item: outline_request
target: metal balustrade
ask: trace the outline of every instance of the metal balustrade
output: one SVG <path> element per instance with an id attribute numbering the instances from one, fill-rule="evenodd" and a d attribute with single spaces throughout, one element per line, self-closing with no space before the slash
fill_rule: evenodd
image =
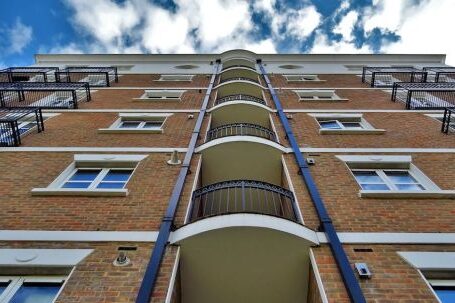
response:
<path id="1" fill-rule="evenodd" d="M 455 82 L 455 67 L 424 67 L 423 70 L 427 72 L 427 81 L 430 82 Z"/>
<path id="2" fill-rule="evenodd" d="M 455 107 L 455 83 L 448 82 L 444 83 L 425 83 L 397 82 L 393 87 L 391 100 L 406 103 L 406 109 L 441 109 Z"/>
<path id="3" fill-rule="evenodd" d="M 109 87 L 112 82 L 118 82 L 118 78 L 117 67 L 68 67 L 64 69 L 55 73 L 57 82 L 86 82 L 90 84 L 90 86 L 97 87 Z"/>
<path id="4" fill-rule="evenodd" d="M 0 71 L 0 82 L 55 82 L 55 72 L 59 71 L 59 67 L 10 67 Z"/>
<path id="5" fill-rule="evenodd" d="M 216 105 L 217 105 L 228 102 L 239 101 L 246 101 L 258 103 L 264 105 L 266 105 L 266 103 L 263 99 L 249 95 L 241 94 L 233 94 L 235 95 L 230 95 L 216 99 L 215 104 Z"/>
<path id="6" fill-rule="evenodd" d="M 265 127 L 259 125 L 248 123 L 233 123 L 231 124 L 223 125 L 212 129 L 208 131 L 206 140 L 207 142 L 218 138 L 230 136 L 252 136 L 264 138 L 276 142 L 276 137 L 275 133 L 271 130 Z"/>
<path id="7" fill-rule="evenodd" d="M 246 77 L 229 77 L 231 78 L 221 79 L 219 83 L 221 84 L 222 83 L 233 81 L 244 81 L 253 82 L 259 84 L 259 80 L 255 79 L 253 79 Z"/>
<path id="8" fill-rule="evenodd" d="M 197 220 L 213 216 L 240 213 L 253 213 L 274 216 L 298 222 L 296 211 L 295 199 L 292 192 L 279 186 L 260 181 L 246 180 L 234 180 L 216 183 L 203 187 L 194 191 L 192 197 L 192 205 L 190 221 L 193 222 Z"/>
<path id="9" fill-rule="evenodd" d="M 256 71 L 256 69 L 252 67 L 247 65 L 238 64 L 236 65 L 232 65 L 224 67 L 223 68 L 222 70 L 224 71 L 224 70 L 232 68 L 238 68 L 238 67 L 242 68 L 246 68 L 251 70 Z"/>
<path id="10" fill-rule="evenodd" d="M 0 83 L 0 107 L 37 107 L 49 109 L 55 108 L 74 109 L 78 108 L 78 102 L 86 102 L 91 100 L 90 89 L 88 83 L 66 83 L 32 82 L 17 82 L 15 83 Z"/>
<path id="11" fill-rule="evenodd" d="M 362 74 L 362 82 L 370 84 L 371 87 L 392 87 L 394 83 L 399 82 L 425 82 L 427 73 L 424 71 L 411 67 L 374 67 L 364 66 Z"/>
<path id="12" fill-rule="evenodd" d="M 444 113 L 444 115 L 442 121 L 441 132 L 448 134 L 450 131 L 451 133 L 455 132 L 455 109 L 445 108 Z"/>
<path id="13" fill-rule="evenodd" d="M 21 136 L 32 129 L 36 128 L 38 133 L 44 130 L 44 125 L 42 113 L 40 108 L 2 108 L 0 111 L 0 146 L 13 147 L 21 145 Z"/>

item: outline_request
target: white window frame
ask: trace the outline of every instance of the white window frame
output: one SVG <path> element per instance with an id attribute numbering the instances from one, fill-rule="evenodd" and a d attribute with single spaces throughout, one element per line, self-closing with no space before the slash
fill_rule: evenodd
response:
<path id="1" fill-rule="evenodd" d="M 162 74 L 158 80 L 154 80 L 157 81 L 192 81 L 192 80 L 194 76 L 193 74 Z"/>
<path id="2" fill-rule="evenodd" d="M 100 133 L 152 133 L 159 134 L 164 133 L 164 128 L 168 118 L 174 114 L 168 113 L 159 114 L 137 113 L 120 113 L 118 119 L 111 124 L 110 128 L 104 128 L 98 129 L 99 134 Z M 141 122 L 137 128 L 122 128 L 121 126 L 124 121 L 128 121 Z M 161 122 L 161 126 L 158 128 L 143 128 L 146 122 Z"/>
<path id="3" fill-rule="evenodd" d="M 317 113 L 313 114 L 307 114 L 315 118 L 319 126 L 319 133 L 324 135 L 325 134 L 381 134 L 385 133 L 385 129 L 378 129 L 371 125 L 367 120 L 363 118 L 363 114 L 352 114 L 330 113 Z M 340 129 L 331 129 L 321 127 L 321 122 L 328 122 L 331 121 L 335 121 L 340 127 Z M 360 124 L 361 128 L 353 128 L 345 127 L 341 122 L 356 122 Z"/>
<path id="4" fill-rule="evenodd" d="M 187 90 L 170 90 L 155 89 L 151 90 L 144 90 L 144 94 L 140 97 L 139 98 L 135 98 L 132 100 L 149 101 L 155 101 L 153 102 L 162 101 L 181 101 L 181 99 L 183 95 Z"/>
<path id="5" fill-rule="evenodd" d="M 411 177 L 415 179 L 417 183 L 408 183 L 411 184 L 416 184 L 421 186 L 424 188 L 421 190 L 428 190 L 427 185 L 429 184 L 425 184 L 425 180 L 419 180 L 419 177 L 414 174 L 410 169 L 395 169 L 391 168 L 371 169 L 366 168 L 364 169 L 358 169 L 352 168 L 354 169 L 350 169 L 351 172 L 360 187 L 361 187 L 361 183 L 355 177 L 355 171 L 366 172 L 374 172 L 380 177 L 383 182 L 383 184 L 387 185 L 391 191 L 395 190 L 396 191 L 400 191 L 387 175 L 385 171 L 394 171 L 407 172 Z M 379 184 L 377 183 L 371 183 L 374 184 Z"/>
<path id="6" fill-rule="evenodd" d="M 284 76 L 288 82 L 325 82 L 325 80 L 323 80 L 319 79 L 318 75 L 314 74 L 286 74 L 288 75 L 284 75 Z"/>
<path id="7" fill-rule="evenodd" d="M 0 282 L 11 282 L 0 296 L 0 303 L 8 303 L 14 296 L 19 290 L 24 283 L 62 283 L 61 287 L 54 298 L 52 302 L 56 300 L 64 286 L 64 284 L 68 277 L 66 276 L 37 276 L 35 275 L 31 276 L 0 276 Z"/>
<path id="8" fill-rule="evenodd" d="M 299 101 L 315 101 L 319 102 L 324 101 L 334 102 L 336 101 L 338 102 L 347 101 L 349 100 L 345 98 L 341 98 L 336 94 L 335 90 L 325 89 L 318 90 L 310 89 L 300 89 L 298 90 L 293 90 L 299 97 Z"/>
<path id="9" fill-rule="evenodd" d="M 65 180 L 60 184 L 60 188 L 64 188 L 63 187 L 67 182 L 82 183 L 86 183 L 90 182 L 91 184 L 85 189 L 88 190 L 96 190 L 98 185 L 102 182 L 109 183 L 122 183 L 124 182 L 104 181 L 103 180 L 109 172 L 109 171 L 114 170 L 125 170 L 132 171 L 130 175 L 122 188 L 125 188 L 135 171 L 135 168 L 117 168 L 111 167 L 113 168 L 93 167 L 76 167 L 73 171 L 73 172 L 69 174 Z M 70 178 L 74 176 L 79 170 L 102 170 L 98 174 L 93 181 L 70 181 Z"/>

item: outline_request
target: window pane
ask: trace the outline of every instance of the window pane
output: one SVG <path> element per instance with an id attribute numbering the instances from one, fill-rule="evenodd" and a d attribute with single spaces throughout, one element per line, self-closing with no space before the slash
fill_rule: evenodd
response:
<path id="1" fill-rule="evenodd" d="M 384 181 L 377 175 L 375 171 L 355 171 L 353 172 L 355 177 L 359 183 L 384 183 Z"/>
<path id="2" fill-rule="evenodd" d="M 141 122 L 133 121 L 124 121 L 120 124 L 120 128 L 137 128 Z"/>
<path id="3" fill-rule="evenodd" d="M 438 297 L 442 303 L 451 303 L 455 302 L 455 287 L 434 287 L 434 291 L 435 291 Z"/>
<path id="4" fill-rule="evenodd" d="M 390 178 L 393 183 L 419 183 L 408 173 L 410 172 L 402 171 L 385 171 L 385 174 Z"/>
<path id="5" fill-rule="evenodd" d="M 89 169 L 86 170 L 78 169 L 76 173 L 68 180 L 71 181 L 93 181 L 101 171 L 100 169 L 88 170 Z"/>
<path id="6" fill-rule="evenodd" d="M 422 186 L 419 184 L 396 184 L 396 186 L 398 189 L 399 190 L 424 190 L 423 186 Z"/>
<path id="7" fill-rule="evenodd" d="M 125 185 L 125 183 L 123 182 L 100 182 L 102 183 L 98 184 L 97 188 L 115 189 L 120 189 L 124 187 Z"/>
<path id="8" fill-rule="evenodd" d="M 367 190 L 389 190 L 389 187 L 385 184 L 361 184 L 362 189 Z"/>
<path id="9" fill-rule="evenodd" d="M 341 129 L 341 128 L 336 121 L 321 121 L 320 124 L 321 128 L 326 129 Z"/>
<path id="10" fill-rule="evenodd" d="M 64 188 L 88 188 L 90 186 L 91 182 L 67 182 L 61 187 Z"/>
<path id="11" fill-rule="evenodd" d="M 143 127 L 144 128 L 161 128 L 162 124 L 162 122 L 146 122 Z"/>
<path id="12" fill-rule="evenodd" d="M 359 122 L 342 122 L 343 126 L 347 128 L 357 128 L 361 129 L 363 128 Z"/>
<path id="13" fill-rule="evenodd" d="M 0 282 L 0 295 L 3 293 L 8 286 L 10 282 Z"/>
<path id="14" fill-rule="evenodd" d="M 132 170 L 113 170 L 111 169 L 108 173 L 103 179 L 103 181 L 127 181 L 131 174 L 132 174 Z"/>
<path id="15" fill-rule="evenodd" d="M 54 299 L 58 292 L 62 284 L 63 283 L 27 283 L 27 282 L 23 284 L 10 301 L 10 303 L 51 303 Z"/>

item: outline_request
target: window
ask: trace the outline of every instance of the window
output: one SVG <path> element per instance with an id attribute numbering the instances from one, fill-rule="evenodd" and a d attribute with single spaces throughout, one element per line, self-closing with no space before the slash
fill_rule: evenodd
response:
<path id="1" fill-rule="evenodd" d="M 191 81 L 193 77 L 193 75 L 172 74 L 171 74 L 167 74 L 169 75 L 161 75 L 160 79 L 157 81 Z"/>
<path id="2" fill-rule="evenodd" d="M 339 96 L 335 94 L 335 90 L 294 90 L 295 93 L 299 96 L 299 100 L 302 101 L 348 101 L 348 99 L 343 99 L 339 97 Z"/>
<path id="3" fill-rule="evenodd" d="M 319 134 L 344 134 L 342 133 L 351 134 L 381 134 L 386 131 L 383 129 L 376 129 L 363 118 L 363 114 L 354 113 L 350 114 L 336 113 L 319 113 L 315 114 L 308 114 L 311 116 L 315 117 L 320 127 Z"/>
<path id="4" fill-rule="evenodd" d="M 137 100 L 141 100 L 160 101 L 180 101 L 182 96 L 185 91 L 186 90 L 145 90 L 144 94 L 139 98 L 134 99 Z"/>
<path id="5" fill-rule="evenodd" d="M 407 170 L 397 170 L 378 169 L 374 170 L 354 170 L 352 171 L 357 181 L 363 190 L 425 190 L 424 186 L 420 184 L 414 176 Z"/>
<path id="6" fill-rule="evenodd" d="M 124 121 L 121 121 L 118 127 L 118 128 L 123 129 L 156 129 L 160 130 L 162 126 L 164 121 L 133 121 L 128 120 Z"/>
<path id="7" fill-rule="evenodd" d="M 443 303 L 451 303 L 455 302 L 455 280 L 437 280 L 429 279 L 428 281 L 439 300 Z"/>
<path id="8" fill-rule="evenodd" d="M 94 189 L 99 188 L 105 189 L 114 188 L 119 189 L 124 188 L 126 184 L 129 180 L 133 172 L 133 169 L 120 169 L 98 168 L 78 168 L 74 170 L 74 171 L 62 185 L 62 188 Z"/>
<path id="9" fill-rule="evenodd" d="M 108 128 L 99 129 L 98 131 L 101 133 L 163 133 L 164 129 L 163 129 L 166 119 L 173 114 L 151 114 L 121 113 L 119 118 Z"/>
<path id="10" fill-rule="evenodd" d="M 303 81 L 322 81 L 324 80 L 320 80 L 317 75 L 307 74 L 303 74 L 305 75 L 284 75 L 285 77 L 288 82 Z"/>
<path id="11" fill-rule="evenodd" d="M 0 276 L 0 303 L 27 303 L 31 302 L 36 303 L 52 303 L 59 292 L 66 278 L 62 276 Z"/>
<path id="12" fill-rule="evenodd" d="M 347 121 L 331 120 L 322 120 L 324 121 L 319 121 L 319 123 L 322 129 L 363 129 L 362 123 L 353 121 L 351 122 Z"/>

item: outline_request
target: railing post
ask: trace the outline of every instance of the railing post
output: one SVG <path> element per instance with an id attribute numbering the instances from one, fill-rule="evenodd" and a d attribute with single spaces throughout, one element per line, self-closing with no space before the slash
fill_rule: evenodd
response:
<path id="1" fill-rule="evenodd" d="M 110 83 L 109 74 L 107 71 L 105 74 L 106 79 L 106 83 L 107 87 L 110 87 Z"/>
<path id="2" fill-rule="evenodd" d="M 243 181 L 241 182 L 242 198 L 242 210 L 245 210 L 246 209 L 245 192 L 245 181 Z"/>
<path id="3" fill-rule="evenodd" d="M 408 89 L 406 104 L 406 109 L 408 109 L 408 111 L 411 107 L 411 99 L 413 91 L 409 90 Z"/>

